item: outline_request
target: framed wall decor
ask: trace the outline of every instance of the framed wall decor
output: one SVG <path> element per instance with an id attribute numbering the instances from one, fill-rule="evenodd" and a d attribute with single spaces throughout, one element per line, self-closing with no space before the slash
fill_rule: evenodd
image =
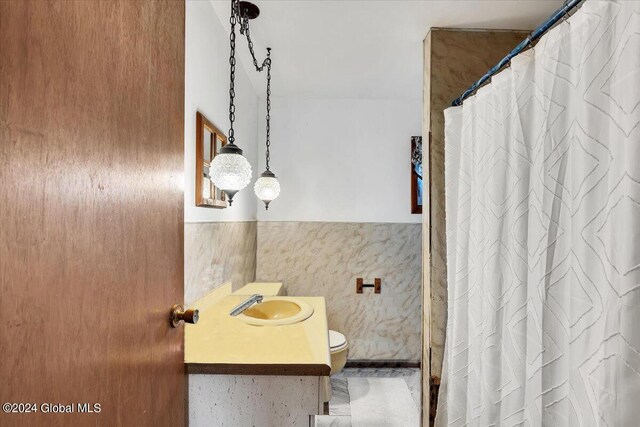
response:
<path id="1" fill-rule="evenodd" d="M 196 206 L 222 209 L 228 206 L 226 196 L 220 189 L 216 188 L 210 178 L 210 167 L 211 163 L 220 150 L 227 142 L 227 137 L 202 114 L 202 113 L 196 112 L 196 156 L 195 179 L 195 202 Z"/>
<path id="2" fill-rule="evenodd" d="M 423 196 L 423 186 L 422 179 L 423 181 L 422 152 L 422 136 L 413 136 L 411 139 L 411 214 L 422 214 Z"/>

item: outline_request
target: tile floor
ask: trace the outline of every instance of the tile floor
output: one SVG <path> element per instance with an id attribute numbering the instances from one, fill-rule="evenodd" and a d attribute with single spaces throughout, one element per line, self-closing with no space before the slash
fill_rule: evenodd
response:
<path id="1" fill-rule="evenodd" d="M 348 378 L 401 378 L 405 380 L 417 407 L 415 408 L 420 408 L 421 385 L 420 374 L 420 369 L 416 368 L 345 368 L 343 371 L 331 378 L 332 398 L 329 404 L 329 414 L 321 417 L 317 417 L 316 426 L 347 427 L 351 427 L 351 411 L 348 382 Z"/>

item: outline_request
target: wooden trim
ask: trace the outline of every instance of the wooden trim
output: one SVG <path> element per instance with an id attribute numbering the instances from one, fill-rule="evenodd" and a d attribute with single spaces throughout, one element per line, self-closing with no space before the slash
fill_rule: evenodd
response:
<path id="1" fill-rule="evenodd" d="M 432 172 L 433 169 L 431 161 L 431 155 L 432 133 L 433 132 L 429 131 L 428 136 L 428 143 L 427 147 L 428 159 L 427 163 L 428 165 L 428 181 L 425 185 L 424 178 L 424 165 L 423 168 L 423 190 L 426 186 L 428 192 L 429 214 L 429 237 L 429 253 L 431 253 L 432 244 L 432 240 L 431 225 L 432 224 L 431 217 L 432 196 L 432 192 L 431 185 L 433 183 Z M 423 165 L 424 163 L 424 146 L 423 144 Z M 424 198 L 424 192 L 423 195 Z"/>
<path id="2" fill-rule="evenodd" d="M 199 111 L 196 114 L 196 130 L 195 185 L 195 205 L 199 207 L 216 208 L 225 208 L 229 205 L 223 192 L 222 196 L 222 200 L 215 199 L 215 196 L 209 199 L 202 198 L 202 185 L 204 158 L 204 128 L 208 129 L 211 134 L 211 139 L 209 142 L 211 145 L 211 152 L 214 158 L 217 153 L 216 140 L 220 139 L 222 147 L 227 144 L 227 139 L 224 133 L 220 130 Z M 212 191 L 214 196 L 215 194 L 215 186 L 212 185 Z"/>
<path id="3" fill-rule="evenodd" d="M 230 375 L 268 375 L 291 376 L 330 376 L 331 367 L 323 364 L 225 364 L 212 364 L 186 363 L 188 374 Z"/>
<path id="4" fill-rule="evenodd" d="M 196 113 L 196 141 L 195 164 L 195 206 L 201 206 L 202 200 L 202 179 L 204 172 L 203 173 L 204 151 L 204 135 L 201 131 L 204 125 L 203 123 L 205 119 L 203 115 L 199 112 Z"/>

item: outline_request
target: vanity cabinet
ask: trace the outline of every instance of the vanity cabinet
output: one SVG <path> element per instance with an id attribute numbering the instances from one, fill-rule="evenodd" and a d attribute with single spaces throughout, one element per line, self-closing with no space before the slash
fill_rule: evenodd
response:
<path id="1" fill-rule="evenodd" d="M 250 284 L 231 294 L 229 286 L 216 290 L 193 305 L 200 311 L 199 323 L 185 330 L 185 360 L 188 376 L 189 426 L 271 427 L 309 426 L 311 416 L 323 414 L 323 387 L 331 369 L 325 299 L 321 297 L 297 297 L 285 296 L 281 284 Z M 264 295 L 263 304 L 270 301 L 286 302 L 280 306 L 287 308 L 289 303 L 296 303 L 306 315 L 301 317 L 291 316 L 295 323 L 281 324 L 274 318 L 273 327 L 268 321 L 259 325 L 240 316 L 230 316 L 231 311 L 253 294 Z M 268 316 L 266 305 L 263 311 Z M 248 309 L 242 314 L 249 315 Z M 258 312 L 260 306 L 254 305 Z"/>
<path id="2" fill-rule="evenodd" d="M 241 427 L 250 426 L 263 427 L 308 426 L 311 415 L 322 414 L 323 406 L 321 399 L 321 378 L 316 376 L 241 375 L 223 375 L 189 374 L 189 425 L 193 427 L 200 426 L 222 426 Z"/>

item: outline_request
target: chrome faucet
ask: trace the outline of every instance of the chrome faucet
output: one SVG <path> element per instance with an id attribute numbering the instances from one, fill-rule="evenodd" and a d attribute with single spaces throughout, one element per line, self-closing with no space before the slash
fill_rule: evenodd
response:
<path id="1" fill-rule="evenodd" d="M 257 294 L 255 294 L 234 308 L 230 313 L 231 316 L 236 316 L 242 313 L 254 304 L 262 303 L 264 296 Z"/>

